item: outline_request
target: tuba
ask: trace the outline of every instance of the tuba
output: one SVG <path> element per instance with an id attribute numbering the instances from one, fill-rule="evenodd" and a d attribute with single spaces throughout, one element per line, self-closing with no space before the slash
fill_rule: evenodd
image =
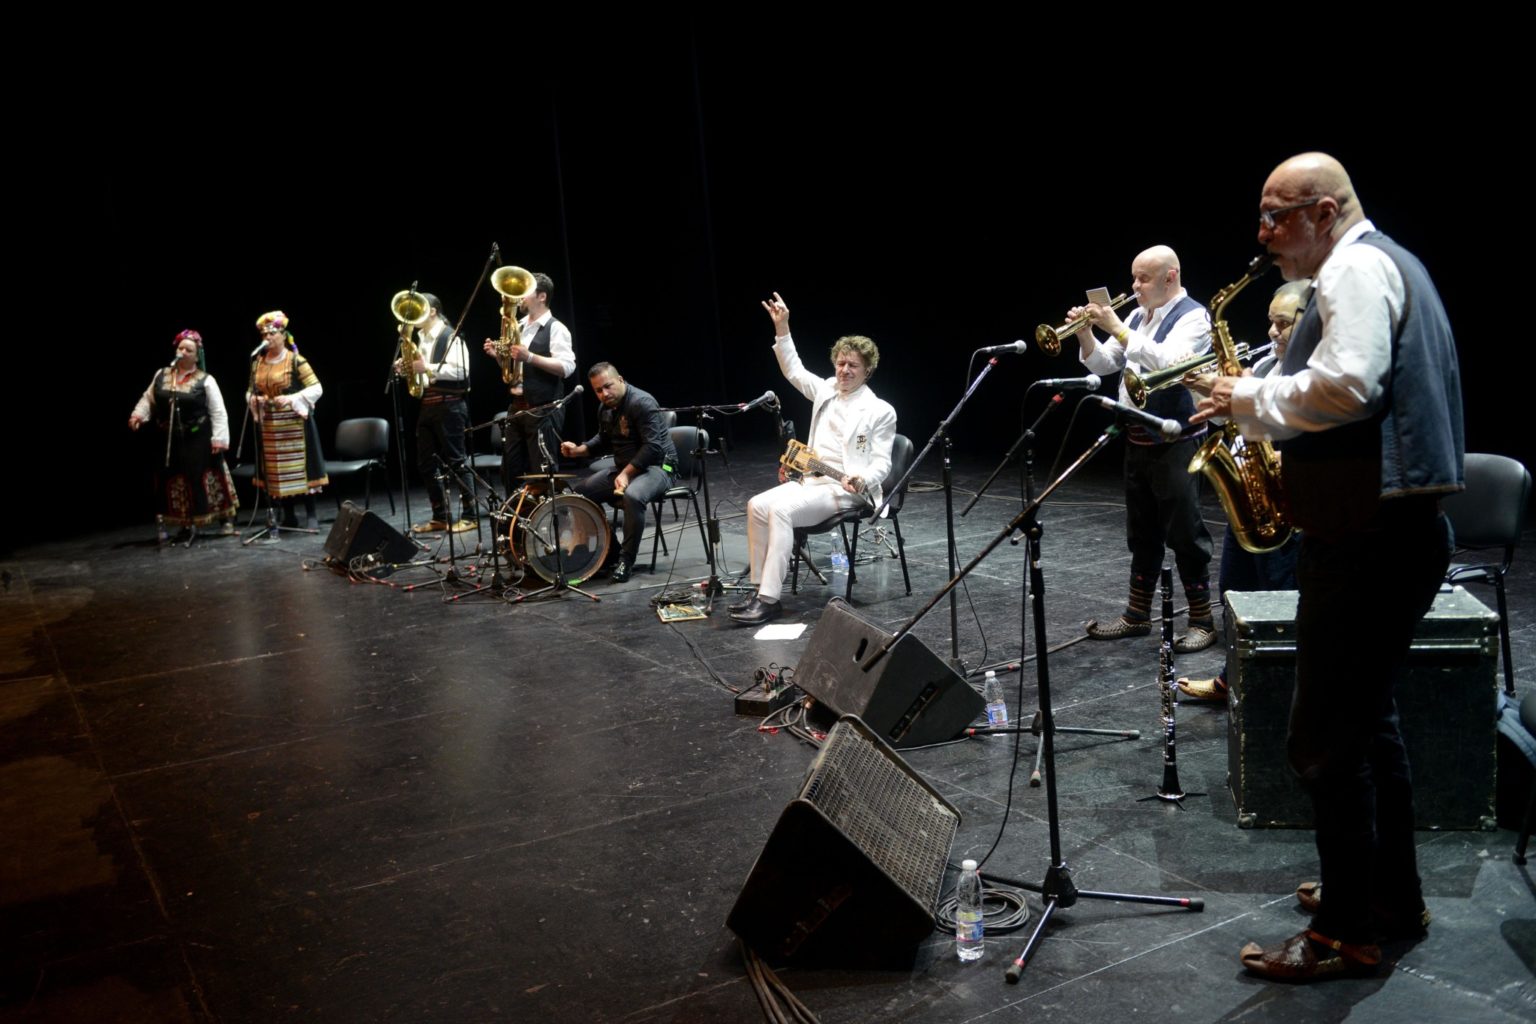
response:
<path id="1" fill-rule="evenodd" d="M 426 298 L 413 287 L 396 293 L 390 301 L 391 312 L 399 323 L 399 358 L 403 365 L 409 393 L 414 398 L 420 398 L 430 380 L 430 374 L 412 372 L 411 368 L 420 353 L 418 346 L 411 339 L 417 326 L 425 322 L 431 316 L 431 309 Z"/>
<path id="2" fill-rule="evenodd" d="M 1188 466 L 1189 473 L 1203 473 L 1216 491 L 1239 544 L 1249 552 L 1260 553 L 1278 549 L 1293 533 L 1285 507 L 1279 460 L 1269 442 L 1243 441 L 1235 424 L 1230 420 L 1204 442 Z M 1221 314 L 1236 294 L 1271 267 L 1273 255 L 1264 253 L 1254 259 L 1242 279 L 1220 290 L 1211 302 L 1213 350 L 1219 375 L 1238 376 L 1243 370 L 1230 331 Z"/>
<path id="3" fill-rule="evenodd" d="M 502 296 L 501 313 L 501 335 L 496 344 L 496 358 L 502 369 L 502 380 L 511 388 L 521 387 L 523 380 L 523 362 L 511 359 L 511 348 L 521 344 L 521 335 L 517 315 L 517 304 L 536 290 L 536 283 L 532 273 L 520 267 L 508 265 L 499 267 L 492 275 L 491 280 L 494 289 Z"/>

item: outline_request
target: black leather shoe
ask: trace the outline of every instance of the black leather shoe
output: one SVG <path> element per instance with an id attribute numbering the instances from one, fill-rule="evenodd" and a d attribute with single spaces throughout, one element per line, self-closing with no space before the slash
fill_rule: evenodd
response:
<path id="1" fill-rule="evenodd" d="M 745 608 L 740 611 L 731 613 L 730 618 L 734 621 L 749 625 L 757 625 L 766 623 L 778 617 L 781 611 L 781 604 L 777 602 L 765 602 L 754 596 Z"/>
<path id="2" fill-rule="evenodd" d="M 757 600 L 757 595 L 755 591 L 750 593 L 744 599 L 732 603 L 727 606 L 727 612 L 734 613 L 745 611 Z"/>
<path id="3" fill-rule="evenodd" d="M 614 583 L 624 583 L 631 577 L 633 562 L 628 559 L 620 559 L 613 567 L 609 575 L 610 581 Z"/>

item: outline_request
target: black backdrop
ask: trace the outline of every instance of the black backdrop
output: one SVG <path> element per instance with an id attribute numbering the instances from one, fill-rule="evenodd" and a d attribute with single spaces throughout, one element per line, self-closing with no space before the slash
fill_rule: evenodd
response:
<path id="1" fill-rule="evenodd" d="M 1237 89 L 1193 64 L 1166 82 L 1087 58 L 1040 72 L 1017 38 L 970 37 L 876 54 L 849 33 L 791 45 L 714 30 L 611 29 L 602 41 L 547 35 L 498 55 L 492 33 L 460 50 L 397 56 L 334 41 L 264 43 L 261 33 L 226 44 L 116 48 L 69 66 L 77 86 L 20 114 L 38 152 L 13 195 L 27 259 L 12 326 L 27 358 L 7 413 L 13 496 L 7 541 L 149 519 L 152 434 L 129 434 L 126 415 L 183 326 L 204 333 L 213 370 L 237 414 L 258 313 L 280 307 L 327 388 L 318 412 L 327 441 L 343 417 L 391 414 L 382 388 L 395 337 L 387 299 L 415 279 L 459 313 L 494 239 L 508 260 L 555 278 L 554 312 L 573 328 L 580 369 L 606 358 L 667 405 L 746 400 L 771 387 L 783 392 L 759 300 L 780 290 L 809 363 L 826 368 L 825 346 L 840 333 L 868 333 L 883 349 L 874 387 L 898 408 L 902 429 L 921 445 L 963 390 L 970 350 L 1029 336 L 1096 284 L 1126 290 L 1132 255 L 1157 242 L 1179 250 L 1189 290 L 1202 301 L 1237 277 L 1254 253 L 1258 191 L 1270 167 L 1295 151 L 1325 148 L 1349 167 L 1369 217 L 1424 259 L 1441 288 L 1462 345 L 1470 448 L 1529 457 L 1509 406 L 1524 402 L 1517 380 L 1495 388 L 1493 374 L 1523 372 L 1525 360 L 1478 358 L 1481 337 L 1522 343 L 1507 279 L 1524 277 L 1511 241 L 1524 225 L 1513 163 L 1482 141 L 1508 95 L 1494 82 L 1426 64 L 1387 89 L 1356 63 L 1340 74 L 1292 63 L 1276 85 Z M 1034 350 L 1004 357 L 955 432 L 961 451 L 1000 454 L 1017 432 L 1028 381 L 1081 372 L 1074 357 L 1048 359 Z M 1228 310 L 1238 337 L 1261 341 L 1272 274 Z M 473 412 L 482 420 L 499 408 L 492 361 L 477 354 Z M 475 343 L 497 331 L 495 294 L 484 289 L 464 330 Z M 752 413 L 729 424 L 738 437 L 768 435 L 772 417 Z M 786 411 L 803 425 L 807 402 L 792 397 Z M 1095 418 L 1072 435 L 1084 445 L 1103 421 Z"/>

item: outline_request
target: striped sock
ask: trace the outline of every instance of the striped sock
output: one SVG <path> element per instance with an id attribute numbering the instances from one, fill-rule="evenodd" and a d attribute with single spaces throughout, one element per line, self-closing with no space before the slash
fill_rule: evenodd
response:
<path id="1" fill-rule="evenodd" d="M 1208 578 L 1194 583 L 1182 581 L 1188 604 L 1188 620 L 1191 627 L 1203 626 L 1209 629 L 1214 627 L 1214 622 L 1211 604 L 1210 584 Z"/>
<path id="2" fill-rule="evenodd" d="M 1151 608 L 1156 585 L 1155 577 L 1132 573 L 1129 599 L 1123 617 L 1127 622 L 1140 623 L 1150 622 Z"/>

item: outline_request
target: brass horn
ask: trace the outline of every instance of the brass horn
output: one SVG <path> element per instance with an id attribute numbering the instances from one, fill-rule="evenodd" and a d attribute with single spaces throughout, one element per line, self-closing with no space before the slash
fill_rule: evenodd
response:
<path id="1" fill-rule="evenodd" d="M 496 344 L 496 357 L 502 369 L 502 380 L 511 388 L 521 387 L 523 381 L 523 363 L 511 359 L 511 348 L 522 343 L 517 317 L 517 304 L 535 292 L 537 283 L 532 273 L 518 266 L 504 265 L 494 271 L 491 277 L 492 286 L 502 296 L 501 323 L 501 334 Z"/>
<path id="2" fill-rule="evenodd" d="M 430 378 L 429 374 L 415 374 L 410 369 L 419 354 L 418 348 L 411 339 L 415 328 L 431 317 L 431 307 L 424 295 L 413 288 L 397 292 L 392 298 L 390 304 L 391 312 L 399 323 L 400 345 L 399 358 L 406 371 L 402 374 L 407 378 L 409 394 L 414 398 L 420 398 Z"/>
<path id="3" fill-rule="evenodd" d="M 1149 394 L 1185 383 L 1187 378 L 1215 364 L 1221 357 L 1213 351 L 1193 356 L 1164 368 L 1141 375 L 1136 374 L 1128 365 L 1122 372 L 1122 377 L 1129 399 L 1139 408 L 1144 408 Z M 1253 350 L 1245 343 L 1236 343 L 1235 354 L 1238 362 L 1243 363 L 1262 358 L 1273 349 L 1273 342 Z"/>
<path id="4" fill-rule="evenodd" d="M 1038 325 L 1035 332 L 1035 340 L 1039 348 L 1048 355 L 1055 356 L 1060 353 L 1063 339 L 1070 337 L 1089 323 L 1090 318 L 1086 315 L 1055 328 L 1046 323 Z M 1123 293 L 1111 300 L 1108 309 L 1115 310 L 1132 300 L 1133 296 Z"/>

